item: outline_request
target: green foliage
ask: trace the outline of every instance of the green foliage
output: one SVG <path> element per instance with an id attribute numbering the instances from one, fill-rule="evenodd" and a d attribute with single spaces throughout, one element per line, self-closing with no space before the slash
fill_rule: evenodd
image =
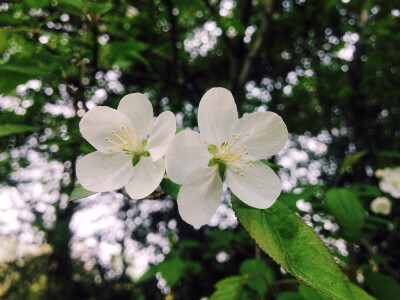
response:
<path id="1" fill-rule="evenodd" d="M 306 225 L 303 221 L 284 205 L 277 201 L 270 209 L 262 210 L 256 209 L 248 206 L 232 195 L 232 204 L 238 219 L 258 245 L 265 252 L 278 263 L 287 271 L 314 289 L 327 296 L 332 298 L 345 299 L 353 299 L 347 282 L 324 244 L 308 225 Z"/>
<path id="2" fill-rule="evenodd" d="M 33 131 L 40 129 L 40 127 L 38 126 L 29 125 L 21 124 L 0 124 L 0 137 L 5 136 Z"/>
<path id="3" fill-rule="evenodd" d="M 83 188 L 81 184 L 78 184 L 74 189 L 71 194 L 68 200 L 68 202 L 88 197 L 92 195 L 96 194 L 96 192 L 89 191 L 84 188 Z"/>
<path id="4" fill-rule="evenodd" d="M 357 238 L 363 226 L 364 222 L 364 210 L 362 204 L 358 198 L 351 190 L 343 188 L 333 188 L 328 191 L 325 196 L 325 204 L 336 219 L 340 226 L 343 228 L 344 234 L 351 238 Z"/>
<path id="5" fill-rule="evenodd" d="M 370 295 L 361 288 L 358 286 L 350 282 L 349 287 L 350 285 L 350 289 L 353 294 L 355 299 L 372 300 L 376 299 Z M 381 297 L 381 294 L 379 294 L 378 297 Z"/>
<path id="6" fill-rule="evenodd" d="M 400 299 L 400 286 L 397 282 L 387 275 L 375 272 L 371 272 L 366 274 L 365 275 L 365 281 L 370 291 L 379 299 L 385 300 Z"/>
<path id="7" fill-rule="evenodd" d="M 276 168 L 278 169 L 283 168 L 283 166 L 266 161 L 268 160 L 263 159 L 259 160 L 264 163 L 266 165 L 272 168 Z"/>
<path id="8" fill-rule="evenodd" d="M 173 182 L 168 178 L 163 178 L 163 179 L 160 184 L 162 190 L 172 197 L 172 198 L 177 199 L 178 193 L 179 193 L 180 185 L 177 184 Z"/>
<path id="9" fill-rule="evenodd" d="M 339 175 L 343 174 L 346 172 L 363 157 L 364 157 L 367 152 L 366 150 L 352 154 L 349 156 L 344 159 L 346 160 L 344 160 L 340 170 Z"/>
<path id="10" fill-rule="evenodd" d="M 244 284 L 244 278 L 241 276 L 231 276 L 226 278 L 225 278 L 218 282 L 217 282 L 215 286 L 216 290 L 209 298 L 209 300 L 234 300 L 245 299 L 243 293 L 242 289 Z"/>
<path id="11" fill-rule="evenodd" d="M 46 74 L 44 70 L 35 64 L 31 62 L 9 62 L 0 65 L 0 91 L 5 94 L 9 94 L 20 84 L 25 84 L 28 80 L 37 78 Z"/>

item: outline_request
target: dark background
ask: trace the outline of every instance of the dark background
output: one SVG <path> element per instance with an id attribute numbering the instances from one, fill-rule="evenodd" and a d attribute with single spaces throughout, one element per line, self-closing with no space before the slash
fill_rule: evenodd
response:
<path id="1" fill-rule="evenodd" d="M 239 273 L 239 266 L 248 258 L 261 259 L 268 265 L 275 280 L 264 296 L 252 295 L 257 299 L 301 299 L 298 283 L 258 249 L 235 219 L 226 195 L 217 217 L 209 225 L 197 230 L 180 219 L 175 201 L 161 190 L 150 198 L 133 202 L 120 191 L 105 193 L 66 204 L 67 200 L 76 183 L 74 167 L 78 157 L 94 150 L 80 135 L 78 124 L 84 112 L 98 104 L 116 108 L 123 95 L 133 92 L 145 93 L 151 101 L 156 115 L 165 110 L 174 111 L 179 127 L 196 127 L 196 108 L 203 94 L 212 87 L 222 86 L 233 92 L 240 114 L 269 109 L 283 117 L 290 134 L 290 140 L 284 150 L 270 161 L 284 166 L 278 170 L 286 192 L 280 199 L 307 221 L 325 241 L 348 278 L 376 296 L 386 299 L 375 287 L 390 283 L 388 298 L 398 293 L 400 240 L 400 199 L 392 199 L 392 213 L 388 216 L 374 216 L 369 209 L 370 202 L 382 193 L 374 176 L 375 169 L 399 165 L 400 73 L 400 4 L 395 1 L 308 1 L 304 0 L 288 1 L 264 0 L 224 1 L 135 1 L 25 0 L 0 2 L 0 109 L 0 232 L 3 246 L 2 255 L 8 251 L 17 255 L 0 263 L 0 297 L 11 299 L 161 299 L 167 296 L 176 299 L 197 299 L 211 295 L 218 280 Z M 368 216 L 359 239 L 348 239 L 324 205 L 323 193 L 332 186 L 352 188 L 359 197 Z M 361 152 L 348 168 L 342 168 L 345 159 Z M 146 276 L 137 282 L 148 264 L 155 265 Z M 377 271 L 384 277 L 368 276 L 370 271 Z"/>

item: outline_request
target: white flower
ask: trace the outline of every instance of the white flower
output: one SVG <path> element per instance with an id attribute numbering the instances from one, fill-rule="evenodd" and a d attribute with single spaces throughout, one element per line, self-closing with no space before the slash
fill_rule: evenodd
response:
<path id="1" fill-rule="evenodd" d="M 382 170 L 378 170 L 376 171 L 376 175 L 377 177 L 382 179 L 379 184 L 380 189 L 395 198 L 400 198 L 400 167 L 397 167 L 392 169 L 390 168 L 386 168 Z"/>
<path id="2" fill-rule="evenodd" d="M 376 215 L 377 214 L 389 215 L 391 211 L 391 202 L 388 198 L 384 197 L 378 197 L 372 201 L 370 206 L 372 213 L 373 211 Z"/>
<path id="3" fill-rule="evenodd" d="M 155 190 L 161 181 L 165 172 L 164 155 L 176 131 L 176 121 L 172 112 L 163 112 L 154 121 L 152 104 L 143 94 L 135 93 L 123 97 L 119 104 L 117 110 L 103 106 L 96 107 L 85 114 L 80 122 L 80 130 L 84 138 L 98 150 L 87 155 L 78 161 L 76 168 L 77 178 L 84 188 L 96 192 L 100 192 L 118 189 L 124 186 L 132 199 L 140 199 L 148 195 Z"/>
<path id="4" fill-rule="evenodd" d="M 198 112 L 198 122 L 200 133 L 188 130 L 182 131 L 175 136 L 166 153 L 166 167 L 169 178 L 176 183 L 182 184 L 177 201 L 180 214 L 185 221 L 195 226 L 200 226 L 208 223 L 216 211 L 222 197 L 223 186 L 219 173 L 226 173 L 226 184 L 237 197 L 250 206 L 262 209 L 268 208 L 275 202 L 281 191 L 281 183 L 279 178 L 273 170 L 258 160 L 275 154 L 280 151 L 287 141 L 288 133 L 285 124 L 277 114 L 270 112 L 258 112 L 246 115 L 239 120 L 236 105 L 231 93 L 223 88 L 213 88 L 204 95 L 200 102 Z"/>

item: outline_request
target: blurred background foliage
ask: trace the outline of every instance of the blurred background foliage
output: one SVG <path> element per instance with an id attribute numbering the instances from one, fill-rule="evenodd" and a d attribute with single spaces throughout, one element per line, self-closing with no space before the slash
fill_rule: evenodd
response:
<path id="1" fill-rule="evenodd" d="M 379 299 L 400 299 L 400 293 L 400 199 L 392 199 L 392 210 L 388 216 L 374 214 L 370 209 L 372 199 L 386 194 L 379 190 L 375 170 L 400 165 L 400 75 L 400 4 L 395 1 L 328 0 L 324 1 L 289 0 L 212 0 L 194 1 L 152 0 L 148 1 L 22 0 L 0 2 L 0 238 L 0 298 L 11 299 L 197 299 L 204 297 L 215 299 L 324 299 L 320 295 L 296 280 L 260 251 L 234 217 L 227 194 L 218 212 L 209 225 L 196 229 L 182 221 L 177 211 L 174 187 L 166 179 L 159 190 L 147 199 L 132 201 L 121 191 L 100 194 L 66 203 L 76 183 L 74 167 L 78 157 L 94 150 L 80 135 L 78 124 L 83 113 L 97 105 L 116 107 L 123 95 L 134 92 L 145 93 L 151 101 L 156 115 L 165 110 L 174 111 L 179 127 L 196 127 L 196 108 L 203 94 L 212 87 L 221 86 L 232 90 L 241 114 L 261 110 L 271 110 L 282 116 L 290 133 L 290 140 L 283 151 L 270 160 L 283 181 L 284 192 L 278 199 L 303 218 L 324 241 L 349 279 Z"/>

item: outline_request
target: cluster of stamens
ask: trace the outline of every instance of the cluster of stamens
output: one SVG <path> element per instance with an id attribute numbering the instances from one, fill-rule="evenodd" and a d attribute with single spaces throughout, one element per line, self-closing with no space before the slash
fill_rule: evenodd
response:
<path id="1" fill-rule="evenodd" d="M 246 146 L 241 146 L 237 144 L 241 136 L 241 134 L 232 133 L 231 138 L 223 143 L 220 148 L 218 148 L 214 156 L 216 159 L 221 161 L 227 165 L 231 169 L 241 176 L 244 176 L 244 173 L 241 172 L 240 169 L 245 169 L 253 166 L 253 160 L 247 160 L 242 158 L 249 154 Z M 248 131 L 246 134 L 247 138 L 250 134 Z"/>
<path id="2" fill-rule="evenodd" d="M 121 127 L 122 131 L 117 132 L 113 130 L 110 131 L 111 137 L 106 137 L 105 140 L 113 145 L 112 147 L 107 150 L 112 153 L 113 151 L 120 147 L 121 149 L 132 153 L 142 145 L 143 134 L 142 130 L 137 131 L 131 128 L 127 128 L 126 126 L 122 125 Z"/>

